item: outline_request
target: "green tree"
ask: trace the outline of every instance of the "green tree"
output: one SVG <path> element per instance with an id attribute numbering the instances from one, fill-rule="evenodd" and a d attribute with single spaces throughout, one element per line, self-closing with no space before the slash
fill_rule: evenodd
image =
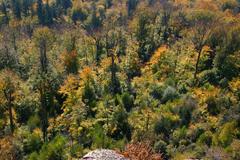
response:
<path id="1" fill-rule="evenodd" d="M 6 107 L 8 111 L 9 120 L 10 124 L 10 129 L 12 134 L 13 134 L 15 125 L 14 124 L 14 118 L 13 114 L 14 102 L 15 101 L 17 96 L 18 78 L 12 71 L 7 69 L 7 70 L 1 72 L 0 81 L 0 97 L 3 99 L 3 103 L 0 105 L 4 105 L 0 107 L 2 107 L 6 106 Z"/>
<path id="2" fill-rule="evenodd" d="M 6 2 L 2 1 L 1 6 L 1 11 L 4 16 L 3 21 L 3 23 L 7 24 L 9 21 L 9 17 L 7 12 L 7 8 L 5 3 Z"/>
<path id="3" fill-rule="evenodd" d="M 197 58 L 195 66 L 194 79 L 197 80 L 197 75 L 199 71 L 199 64 L 202 52 L 203 47 L 206 45 L 207 45 L 207 41 L 212 31 L 216 25 L 217 23 L 216 19 L 216 15 L 213 12 L 205 10 L 197 10 L 192 12 L 190 19 L 192 27 L 191 32 L 190 38 L 192 42 L 197 53 Z"/>
<path id="4" fill-rule="evenodd" d="M 18 19 L 21 19 L 21 5 L 19 0 L 11 0 L 11 4 L 14 16 Z"/>
<path id="5" fill-rule="evenodd" d="M 41 104 L 40 113 L 43 136 L 44 141 L 47 141 L 47 133 L 49 109 L 50 108 L 52 107 L 53 99 L 52 87 L 50 81 L 51 81 L 50 77 L 49 62 L 47 55 L 47 52 L 51 47 L 54 35 L 53 34 L 50 29 L 46 28 L 48 27 L 45 27 L 35 30 L 34 35 L 35 42 L 37 49 L 38 47 L 39 61 L 39 67 L 38 71 L 39 77 L 37 86 L 40 96 L 40 106 Z"/>
<path id="6" fill-rule="evenodd" d="M 44 17 L 44 24 L 49 25 L 51 25 L 53 22 L 53 13 L 52 9 L 49 5 L 48 0 L 44 8 L 44 14 L 45 12 Z"/>
<path id="7" fill-rule="evenodd" d="M 64 62 L 66 69 L 66 70 L 68 74 L 72 73 L 73 74 L 77 74 L 78 72 L 79 64 L 78 59 L 78 55 L 76 45 L 76 36 L 72 35 L 69 36 L 71 37 L 67 39 L 66 50 L 65 49 L 63 56 L 64 54 Z"/>
<path id="8" fill-rule="evenodd" d="M 42 0 L 37 0 L 37 12 L 39 23 L 43 25 L 44 23 L 44 17 L 43 4 Z"/>
<path id="9" fill-rule="evenodd" d="M 138 2 L 138 0 L 127 0 L 128 14 L 130 17 L 132 15 L 137 6 Z"/>

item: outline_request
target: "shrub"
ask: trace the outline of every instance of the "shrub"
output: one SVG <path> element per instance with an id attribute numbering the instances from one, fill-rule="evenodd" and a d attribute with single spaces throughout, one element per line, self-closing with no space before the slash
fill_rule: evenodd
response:
<path id="1" fill-rule="evenodd" d="M 28 121 L 27 123 L 29 128 L 31 129 L 29 130 L 32 130 L 38 127 L 39 125 L 40 127 L 40 121 L 39 116 L 35 114 L 36 115 L 31 116 Z"/>
<path id="2" fill-rule="evenodd" d="M 162 86 L 155 84 L 151 86 L 150 85 L 151 91 L 150 93 L 153 98 L 161 100 L 164 90 Z"/>
<path id="3" fill-rule="evenodd" d="M 24 152 L 28 154 L 33 152 L 34 151 L 39 151 L 42 145 L 41 137 L 38 135 L 34 133 L 30 134 L 28 134 L 26 138 L 23 141 L 23 146 Z"/>
<path id="4" fill-rule="evenodd" d="M 240 154 L 239 150 L 240 146 L 240 140 L 236 140 L 236 138 L 227 149 L 227 151 L 229 154 L 230 152 L 233 159 L 234 160 L 239 160 L 240 158 Z"/>
<path id="5" fill-rule="evenodd" d="M 178 87 L 177 87 L 180 94 L 186 94 L 188 92 L 189 88 L 185 82 L 182 82 L 178 84 Z"/>
<path id="6" fill-rule="evenodd" d="M 134 97 L 128 93 L 126 92 L 124 93 L 123 93 L 121 97 L 121 102 L 122 100 L 123 105 L 127 112 L 130 112 L 131 110 L 134 106 Z"/>
<path id="7" fill-rule="evenodd" d="M 219 107 L 217 105 L 216 98 L 212 96 L 211 96 L 206 100 L 207 106 L 207 108 L 208 112 L 212 115 L 217 115 L 220 111 Z"/>
<path id="8" fill-rule="evenodd" d="M 124 109 L 120 108 L 119 109 L 119 110 L 114 113 L 113 117 L 114 117 L 113 121 L 115 122 L 116 126 L 116 128 L 115 128 L 113 133 L 111 134 L 113 138 L 117 140 L 121 139 L 125 137 L 129 140 L 131 139 L 131 127 L 129 123 L 128 122 L 128 115 Z"/>
<path id="9" fill-rule="evenodd" d="M 228 9 L 232 10 L 238 7 L 238 5 L 236 1 L 234 0 L 228 0 L 224 1 L 224 2 L 221 7 L 223 11 L 227 10 Z"/>
<path id="10" fill-rule="evenodd" d="M 159 119 L 154 125 L 154 131 L 156 134 L 160 134 L 162 133 L 166 136 L 168 137 L 170 134 L 171 130 L 175 128 L 179 121 L 178 116 L 170 115 L 166 116 L 164 116 Z"/>
<path id="11" fill-rule="evenodd" d="M 179 145 L 181 141 L 185 139 L 187 131 L 186 133 L 186 127 L 181 127 L 183 128 L 179 128 L 174 131 L 172 137 L 173 142 L 175 145 Z"/>
<path id="12" fill-rule="evenodd" d="M 189 125 L 190 122 L 192 117 L 192 111 L 196 108 L 197 104 L 196 100 L 189 96 L 186 96 L 185 98 L 184 96 L 183 103 L 178 109 L 178 113 L 181 119 L 181 125 Z"/>
<path id="13" fill-rule="evenodd" d="M 175 99 L 179 96 L 175 88 L 174 88 L 170 86 L 169 86 L 164 90 L 163 95 L 161 99 L 161 101 L 163 104 L 169 101 L 171 101 Z"/>
<path id="14" fill-rule="evenodd" d="M 82 145 L 76 143 L 74 144 L 70 147 L 70 153 L 71 157 L 76 158 L 81 158 L 82 157 L 84 153 L 83 154 L 83 149 Z"/>
<path id="15" fill-rule="evenodd" d="M 82 21 L 86 20 L 88 15 L 87 11 L 81 8 L 77 8 L 73 10 L 72 13 L 72 18 L 73 22 L 77 23 L 75 22 L 79 20 Z"/>
<path id="16" fill-rule="evenodd" d="M 217 100 L 216 103 L 217 101 L 217 105 L 219 109 L 222 108 L 229 109 L 231 107 L 232 103 L 230 97 L 221 95 L 220 96 Z"/>
<path id="17" fill-rule="evenodd" d="M 18 160 L 22 159 L 22 153 L 21 146 L 16 143 L 16 139 L 13 137 L 7 136 L 3 138 L 0 138 L 0 159 L 5 160 Z"/>
<path id="18" fill-rule="evenodd" d="M 154 151 L 151 146 L 151 144 L 146 142 L 147 143 L 140 143 L 128 144 L 126 147 L 125 151 L 123 153 L 127 158 L 135 160 L 162 160 L 162 155 L 159 153 L 154 152 Z"/>
<path id="19" fill-rule="evenodd" d="M 212 143 L 212 133 L 209 131 L 204 132 L 206 133 L 201 134 L 197 141 L 199 142 L 197 143 L 204 144 L 205 144 L 210 147 Z"/>
<path id="20" fill-rule="evenodd" d="M 224 147 L 229 146 L 227 145 L 231 144 L 232 141 L 235 133 L 234 131 L 236 126 L 236 124 L 233 120 L 233 122 L 229 122 L 223 125 L 223 127 L 220 132 L 218 139 L 221 145 Z"/>
<path id="21" fill-rule="evenodd" d="M 207 70 L 203 71 L 200 76 L 199 81 L 200 85 L 202 85 L 208 82 L 211 84 L 216 85 L 218 84 L 219 80 L 218 70 L 214 68 L 215 69 Z"/>
<path id="22" fill-rule="evenodd" d="M 42 147 L 37 157 L 36 153 L 31 154 L 29 159 L 33 159 L 32 160 L 35 158 L 38 160 L 62 160 L 66 159 L 65 152 L 66 139 L 64 137 L 60 136 L 56 136 L 53 140 L 48 143 L 45 143 Z"/>
<path id="23" fill-rule="evenodd" d="M 213 147 L 215 148 L 211 148 L 207 151 L 206 156 L 205 160 L 206 159 L 215 160 L 229 160 L 231 159 L 229 154 L 227 154 L 225 150 L 223 148 L 217 147 Z"/>
<path id="24" fill-rule="evenodd" d="M 160 152 L 163 153 L 164 157 L 166 157 L 167 151 L 166 152 L 167 147 L 167 143 L 162 140 L 157 141 L 154 145 L 154 148 L 155 152 L 160 153 Z"/>
<path id="25" fill-rule="evenodd" d="M 19 123 L 23 123 L 27 122 L 32 114 L 33 114 L 34 110 L 35 107 L 32 104 L 31 106 L 31 102 L 27 101 L 20 104 L 20 105 L 16 107 L 17 119 Z"/>

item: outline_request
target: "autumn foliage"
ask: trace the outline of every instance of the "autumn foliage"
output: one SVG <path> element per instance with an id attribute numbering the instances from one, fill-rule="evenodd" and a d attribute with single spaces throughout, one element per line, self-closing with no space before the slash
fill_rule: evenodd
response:
<path id="1" fill-rule="evenodd" d="M 162 155 L 159 153 L 155 153 L 152 148 L 149 142 L 137 142 L 139 143 L 135 143 L 129 144 L 127 145 L 124 152 L 123 153 L 124 156 L 132 160 L 163 160 Z"/>

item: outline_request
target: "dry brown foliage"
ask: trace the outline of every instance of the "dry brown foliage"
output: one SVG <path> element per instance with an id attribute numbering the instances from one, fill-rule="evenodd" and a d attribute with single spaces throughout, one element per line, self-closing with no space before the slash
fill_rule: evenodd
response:
<path id="1" fill-rule="evenodd" d="M 125 151 L 124 150 L 123 155 L 127 158 L 131 159 L 132 160 L 163 160 L 162 155 L 158 153 L 155 153 L 151 146 L 149 142 L 139 142 L 141 143 L 137 143 L 129 144 L 127 145 Z"/>
<path id="2" fill-rule="evenodd" d="M 15 143 L 14 145 L 14 138 L 9 136 L 1 139 L 0 137 L 0 159 L 3 160 L 16 160 L 21 159 L 21 155 L 19 149 L 16 145 Z"/>

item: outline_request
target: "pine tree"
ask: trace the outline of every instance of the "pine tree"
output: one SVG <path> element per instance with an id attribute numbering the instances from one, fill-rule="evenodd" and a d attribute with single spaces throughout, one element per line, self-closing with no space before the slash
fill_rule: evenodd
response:
<path id="1" fill-rule="evenodd" d="M 9 22 L 9 18 L 7 13 L 7 9 L 5 4 L 6 3 L 2 2 L 1 7 L 1 11 L 4 16 L 3 20 L 4 18 L 3 23 L 5 23 L 7 24 Z"/>
<path id="2" fill-rule="evenodd" d="M 131 16 L 136 8 L 137 4 L 138 4 L 138 0 L 128 0 L 127 3 L 128 11 L 128 15 Z"/>
<path id="3" fill-rule="evenodd" d="M 29 17 L 30 10 L 31 4 L 32 6 L 32 1 L 30 0 L 23 0 L 22 3 L 22 9 L 23 15 L 27 17 L 28 15 Z"/>
<path id="4" fill-rule="evenodd" d="M 16 19 L 21 19 L 21 6 L 19 0 L 12 0 L 11 2 L 13 13 Z"/>
<path id="5" fill-rule="evenodd" d="M 44 15 L 43 8 L 43 4 L 42 0 L 37 0 L 37 12 L 39 23 L 43 25 L 44 23 Z"/>
<path id="6" fill-rule="evenodd" d="M 43 27 L 45 28 L 40 28 L 35 31 L 34 33 L 35 43 L 37 47 L 39 50 L 39 78 L 37 86 L 40 96 L 40 104 L 41 106 L 39 114 L 40 114 L 42 131 L 43 133 L 43 137 L 44 141 L 47 141 L 47 136 L 48 120 L 50 109 L 52 108 L 53 104 L 53 88 L 50 81 L 51 81 L 49 66 L 49 61 L 47 56 L 47 52 L 48 50 L 51 46 L 54 35 L 52 33 L 47 27 Z"/>
<path id="7" fill-rule="evenodd" d="M 51 25 L 53 22 L 53 16 L 52 9 L 49 5 L 48 0 L 47 2 L 44 9 L 45 14 L 44 15 L 44 24 L 49 25 Z"/>

